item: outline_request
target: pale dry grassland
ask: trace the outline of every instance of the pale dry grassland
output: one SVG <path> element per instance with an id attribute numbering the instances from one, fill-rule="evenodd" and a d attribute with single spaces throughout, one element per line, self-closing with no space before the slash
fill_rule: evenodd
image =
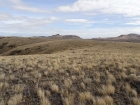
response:
<path id="1" fill-rule="evenodd" d="M 74 54 L 69 51 L 63 52 L 56 54 L 41 55 L 11 56 L 6 57 L 2 56 L 0 58 L 0 105 L 140 105 L 140 55 L 137 50 L 134 51 L 113 49 L 107 50 L 102 51 L 102 49 L 93 49 L 89 48 L 87 49 L 75 50 Z"/>

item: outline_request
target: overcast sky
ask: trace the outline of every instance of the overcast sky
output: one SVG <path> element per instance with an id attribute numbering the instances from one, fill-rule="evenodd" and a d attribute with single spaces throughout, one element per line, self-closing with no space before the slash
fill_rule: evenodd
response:
<path id="1" fill-rule="evenodd" d="M 123 34 L 135 33 L 140 34 L 140 1 L 138 0 L 0 0 L 0 36 L 47 36 L 55 34 L 68 35 L 77 35 L 83 38 L 106 37 L 114 37 Z"/>

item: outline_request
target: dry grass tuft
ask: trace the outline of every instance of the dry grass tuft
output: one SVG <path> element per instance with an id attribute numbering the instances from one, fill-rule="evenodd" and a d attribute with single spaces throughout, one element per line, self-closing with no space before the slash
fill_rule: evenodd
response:
<path id="1" fill-rule="evenodd" d="M 135 98 L 132 98 L 133 105 L 140 105 L 140 98 L 139 98 L 133 97 Z"/>
<path id="2" fill-rule="evenodd" d="M 104 99 L 100 97 L 97 97 L 96 100 L 96 105 L 106 105 L 106 103 Z"/>
<path id="3" fill-rule="evenodd" d="M 116 93 L 115 92 L 115 87 L 109 84 L 110 85 L 102 85 L 102 88 L 99 89 L 99 92 L 105 95 L 108 95 Z"/>
<path id="4" fill-rule="evenodd" d="M 106 103 L 106 105 L 114 105 L 114 101 L 112 97 L 108 96 L 106 96 L 105 95 L 104 100 Z"/>
<path id="5" fill-rule="evenodd" d="M 37 91 L 39 97 L 43 100 L 45 97 L 45 93 L 40 87 Z"/>
<path id="6" fill-rule="evenodd" d="M 13 96 L 9 99 L 8 104 L 9 105 L 16 105 L 19 104 L 22 100 L 22 96 L 23 98 L 22 94 L 18 94 Z"/>
<path id="7" fill-rule="evenodd" d="M 134 96 L 137 97 L 137 91 L 135 89 L 131 89 L 133 90 L 131 91 Z"/>
<path id="8" fill-rule="evenodd" d="M 4 74 L 0 74 L 0 80 L 6 79 L 5 78 L 5 74 L 3 73 Z"/>
<path id="9" fill-rule="evenodd" d="M 2 82 L 0 82 L 0 89 L 2 89 L 4 85 L 4 83 Z"/>
<path id="10" fill-rule="evenodd" d="M 59 92 L 59 88 L 58 85 L 54 84 L 52 85 L 51 86 L 51 90 L 54 92 L 58 93 Z"/>
<path id="11" fill-rule="evenodd" d="M 72 84 L 72 83 L 71 79 L 67 78 L 69 79 L 65 79 L 64 82 L 65 86 L 68 88 L 70 88 Z"/>
<path id="12" fill-rule="evenodd" d="M 84 83 L 83 82 L 80 84 L 83 89 L 86 89 L 86 87 Z"/>
<path id="13" fill-rule="evenodd" d="M 93 97 L 90 92 L 83 92 L 79 94 L 79 98 L 80 102 L 82 102 L 89 101 L 93 99 Z"/>
<path id="14" fill-rule="evenodd" d="M 74 105 L 74 101 L 75 95 L 73 94 L 69 94 L 71 95 L 67 95 L 69 96 L 63 99 L 64 103 L 64 105 Z"/>
<path id="15" fill-rule="evenodd" d="M 131 86 L 129 85 L 131 84 L 126 83 L 125 88 L 127 93 L 130 93 L 132 90 Z"/>
<path id="16" fill-rule="evenodd" d="M 42 105 L 51 105 L 50 100 L 49 102 L 48 98 L 43 98 L 41 104 Z"/>

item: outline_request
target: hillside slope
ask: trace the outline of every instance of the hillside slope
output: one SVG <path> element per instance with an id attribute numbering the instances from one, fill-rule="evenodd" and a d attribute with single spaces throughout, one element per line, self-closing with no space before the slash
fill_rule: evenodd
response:
<path id="1" fill-rule="evenodd" d="M 0 54 L 1 54 L 10 50 L 17 47 L 26 45 L 31 44 L 42 42 L 50 41 L 48 40 L 50 39 L 42 38 L 30 38 L 16 37 L 1 37 L 0 40 Z"/>
<path id="2" fill-rule="evenodd" d="M 11 50 L 17 49 L 19 46 L 19 48 L 25 46 L 27 47 L 33 44 L 34 45 L 35 43 L 35 45 L 39 43 L 51 41 L 58 40 L 66 40 L 70 39 L 68 40 L 74 39 L 72 40 L 77 39 L 81 39 L 81 38 L 77 36 L 67 35 L 63 36 L 59 35 L 53 35 L 54 36 L 44 37 L 46 36 L 36 37 L 0 37 L 0 54 L 2 54 Z M 58 37 L 59 36 L 59 39 Z"/>
<path id="3" fill-rule="evenodd" d="M 127 35 L 121 35 L 117 37 L 105 38 L 93 38 L 93 40 L 97 40 L 108 41 L 115 41 L 128 42 L 140 42 L 140 35 L 136 34 L 129 34 Z"/>
<path id="4" fill-rule="evenodd" d="M 139 52 L 140 50 L 140 45 L 139 43 L 123 42 L 116 42 L 100 41 L 84 40 L 51 40 L 53 41 L 49 41 L 37 43 L 25 45 L 14 48 L 1 54 L 2 55 L 7 55 L 5 56 L 12 55 L 24 55 L 41 54 L 47 54 L 58 53 L 66 51 L 73 52 L 70 50 L 75 50 L 79 52 L 78 49 L 89 49 L 91 50 L 92 48 L 95 53 L 98 49 L 98 52 L 104 52 L 109 50 L 111 51 L 116 49 L 121 51 L 125 50 L 126 51 L 133 52 L 134 50 Z"/>
<path id="5" fill-rule="evenodd" d="M 110 38 L 110 39 L 115 40 L 122 40 L 126 41 L 124 40 L 129 41 L 140 41 L 140 35 L 136 34 L 130 34 L 126 35 L 121 35 L 117 37 L 114 38 Z"/>
<path id="6" fill-rule="evenodd" d="M 75 54 L 65 52 L 54 54 L 43 54 L 33 55 L 11 56 L 0 56 L 0 105 L 140 105 L 140 53 L 140 48 L 139 43 L 135 43 L 111 42 L 94 42 L 94 46 L 91 48 L 84 48 L 80 51 L 79 49 Z M 60 43 L 62 44 L 64 43 L 67 45 L 65 41 Z M 81 44 L 83 42 L 77 42 Z"/>

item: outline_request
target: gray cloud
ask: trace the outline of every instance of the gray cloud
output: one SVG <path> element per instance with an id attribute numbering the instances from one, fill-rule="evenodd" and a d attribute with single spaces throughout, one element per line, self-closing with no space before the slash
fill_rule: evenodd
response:
<path id="1" fill-rule="evenodd" d="M 27 31 L 38 29 L 38 28 L 47 26 L 47 24 L 52 23 L 58 20 L 59 19 L 55 17 L 45 18 L 42 17 L 38 18 L 32 18 L 24 16 L 17 16 L 19 17 L 14 16 L 9 13 L 3 13 L 5 12 L 1 13 L 0 14 L 0 31 L 6 30 L 7 32 L 10 31 L 19 31 L 19 32 L 24 30 Z"/>
<path id="2" fill-rule="evenodd" d="M 13 20 L 14 19 L 12 15 L 10 13 L 2 12 L 0 14 L 0 21 L 2 21 Z"/>
<path id="3" fill-rule="evenodd" d="M 21 1 L 23 0 L 9 0 L 12 4 L 12 8 L 13 8 L 17 10 L 26 11 L 40 13 L 46 13 L 49 11 L 46 10 L 34 7 L 32 7 L 28 5 L 23 2 Z"/>

